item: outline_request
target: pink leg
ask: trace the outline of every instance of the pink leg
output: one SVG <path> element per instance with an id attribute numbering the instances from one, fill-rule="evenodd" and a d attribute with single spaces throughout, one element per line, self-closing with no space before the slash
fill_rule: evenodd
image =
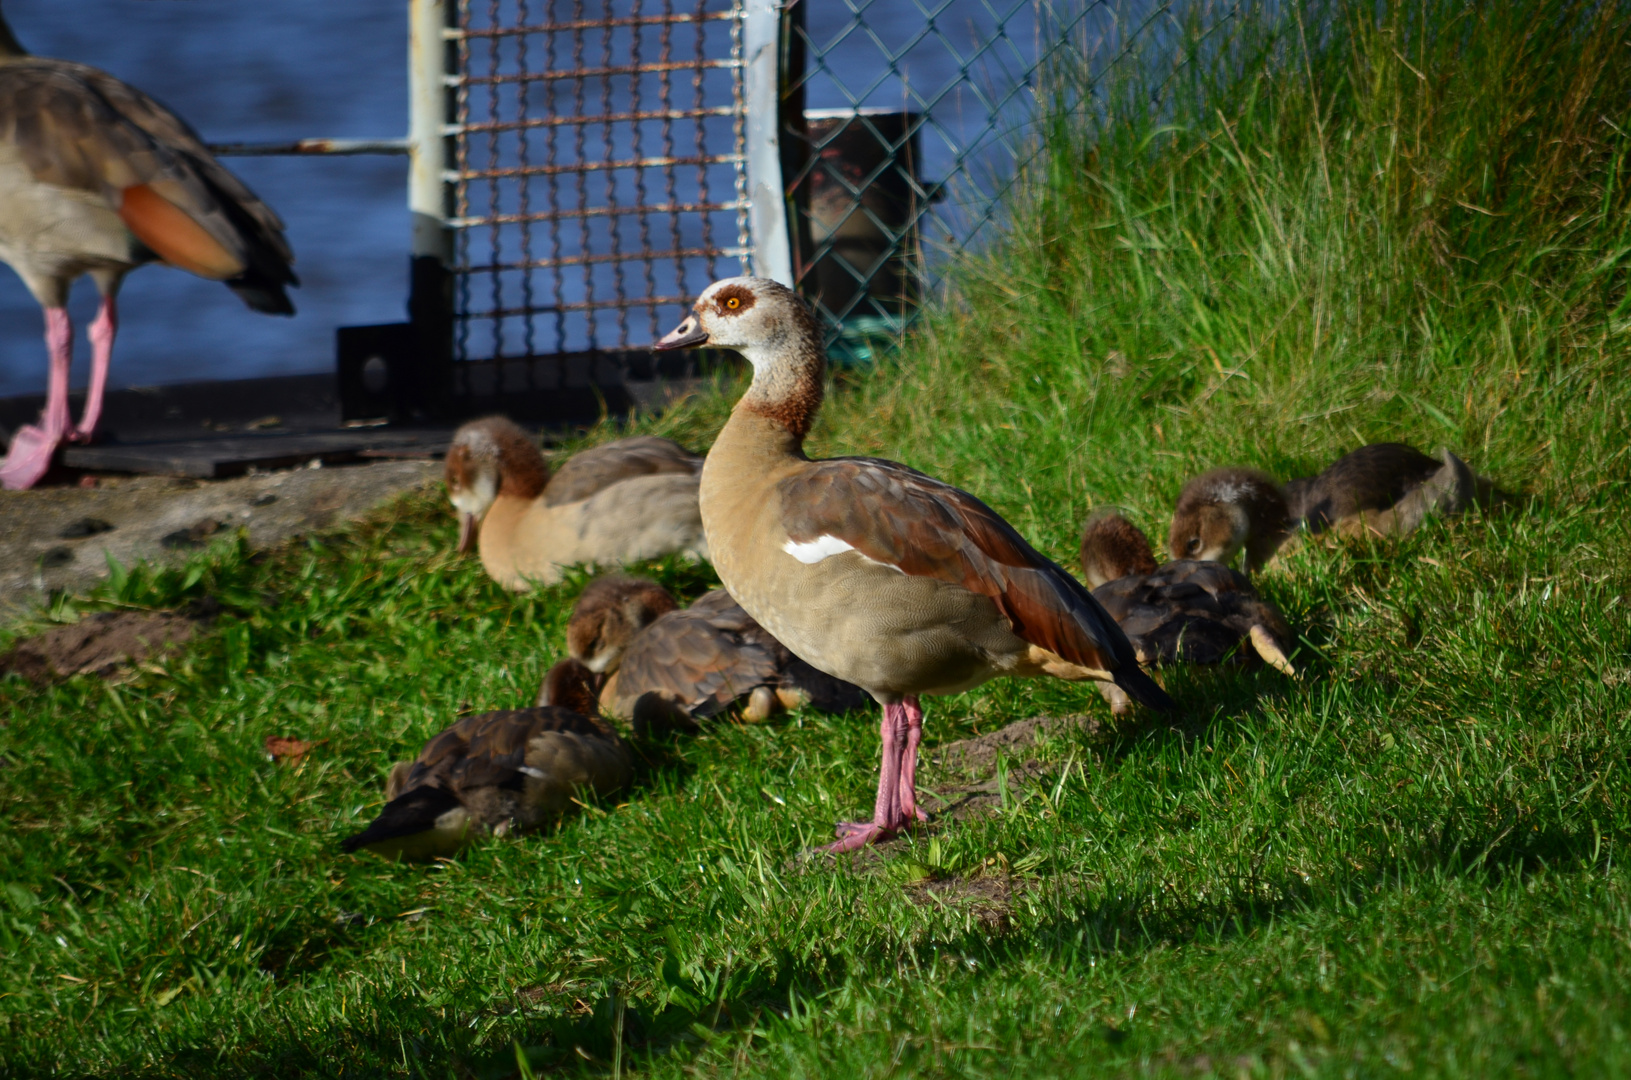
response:
<path id="1" fill-rule="evenodd" d="M 68 386 L 72 347 L 72 328 L 67 309 L 45 308 L 46 340 L 50 357 L 50 368 L 46 406 L 41 415 L 40 426 L 25 425 L 14 436 L 4 463 L 0 465 L 0 485 L 8 489 L 25 489 L 36 483 L 48 471 L 54 452 L 69 429 Z"/>
<path id="2" fill-rule="evenodd" d="M 87 331 L 92 345 L 92 363 L 89 386 L 81 420 L 70 436 L 73 441 L 86 442 L 90 440 L 100 416 L 107 382 L 113 345 L 117 329 L 117 309 L 115 295 L 105 293 L 97 316 Z"/>
<path id="3" fill-rule="evenodd" d="M 882 744 L 879 782 L 872 822 L 841 822 L 837 828 L 838 841 L 821 849 L 826 852 L 836 854 L 854 850 L 893 835 L 905 825 L 899 803 L 899 786 L 907 723 L 905 705 L 885 705 L 880 731 Z"/>
<path id="4" fill-rule="evenodd" d="M 928 821 L 927 815 L 917 804 L 915 778 L 918 750 L 921 741 L 923 713 L 917 698 L 913 696 L 904 699 L 905 739 L 901 758 L 900 779 L 898 787 L 898 803 L 903 822 Z"/>

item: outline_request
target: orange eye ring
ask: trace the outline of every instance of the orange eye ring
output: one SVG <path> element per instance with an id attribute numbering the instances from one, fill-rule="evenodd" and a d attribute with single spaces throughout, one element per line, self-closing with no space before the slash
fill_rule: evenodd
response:
<path id="1" fill-rule="evenodd" d="M 733 296 L 726 299 L 725 306 L 729 309 L 734 310 L 740 307 L 740 298 Z"/>

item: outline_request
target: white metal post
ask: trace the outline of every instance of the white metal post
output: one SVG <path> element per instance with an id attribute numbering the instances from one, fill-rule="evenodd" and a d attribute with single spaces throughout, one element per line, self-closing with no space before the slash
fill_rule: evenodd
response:
<path id="1" fill-rule="evenodd" d="M 409 206 L 412 217 L 412 255 L 435 257 L 445 265 L 452 263 L 453 252 L 451 231 L 446 223 L 449 210 L 445 171 L 449 168 L 446 131 L 449 122 L 447 70 L 448 38 L 446 32 L 453 0 L 410 0 L 409 115 L 409 149 L 410 155 Z"/>
<path id="2" fill-rule="evenodd" d="M 755 276 L 773 279 L 792 288 L 794 284 L 787 201 L 782 168 L 779 130 L 781 117 L 780 69 L 782 6 L 779 0 L 746 0 L 743 29 L 746 166 L 750 207 L 749 217 L 752 245 L 752 269 Z"/>

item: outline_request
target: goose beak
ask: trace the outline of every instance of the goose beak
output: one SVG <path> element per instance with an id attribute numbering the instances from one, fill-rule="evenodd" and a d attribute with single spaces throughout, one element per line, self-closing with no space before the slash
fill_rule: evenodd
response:
<path id="1" fill-rule="evenodd" d="M 708 333 L 701 329 L 695 314 L 686 317 L 674 330 L 652 345 L 655 351 L 666 351 L 702 345 L 708 341 Z"/>
<path id="2" fill-rule="evenodd" d="M 461 553 L 467 553 L 475 548 L 478 531 L 477 520 L 475 514 L 465 513 L 460 513 L 460 533 L 457 550 Z"/>

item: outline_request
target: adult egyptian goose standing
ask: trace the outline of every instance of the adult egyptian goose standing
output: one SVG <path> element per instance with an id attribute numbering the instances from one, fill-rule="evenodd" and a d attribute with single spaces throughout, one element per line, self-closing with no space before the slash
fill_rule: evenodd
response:
<path id="1" fill-rule="evenodd" d="M 1292 640 L 1289 628 L 1276 606 L 1260 597 L 1247 576 L 1219 562 L 1184 559 L 1156 565 L 1147 536 L 1122 515 L 1104 510 L 1090 517 L 1084 529 L 1080 554 L 1084 575 L 1095 596 L 1130 639 L 1141 662 L 1154 666 L 1177 663 L 1218 664 L 1230 659 L 1245 661 L 1255 655 L 1286 675 L 1296 674 L 1286 652 Z M 1114 684 L 1100 684 L 1115 713 L 1125 712 L 1131 704 Z"/>
<path id="2" fill-rule="evenodd" d="M 278 216 L 215 159 L 186 122 L 142 92 L 97 69 L 71 62 L 28 56 L 0 17 L 0 258 L 17 272 L 44 310 L 50 366 L 46 405 L 39 423 L 18 430 L 0 467 L 0 485 L 26 489 L 45 474 L 62 439 L 88 440 L 100 415 L 117 323 L 116 295 L 125 273 L 158 260 L 227 284 L 254 310 L 275 314 L 294 313 L 284 287 L 299 283 L 290 268 L 293 259 Z M 101 295 L 100 311 L 88 330 L 93 353 L 90 382 L 80 423 L 73 427 L 67 410 L 73 334 L 66 305 L 70 284 L 82 274 L 90 274 Z"/>
<path id="3" fill-rule="evenodd" d="M 569 670 L 557 679 L 556 706 L 493 712 L 465 717 L 430 739 L 414 761 L 395 764 L 387 778 L 385 807 L 366 829 L 341 841 L 343 851 L 366 849 L 391 859 L 416 860 L 449 857 L 480 836 L 530 831 L 557 821 L 578 795 L 607 795 L 627 785 L 632 771 L 632 755 L 623 740 L 592 712 L 593 696 L 582 694 Z M 565 706 L 586 704 L 588 714 Z"/>
<path id="4" fill-rule="evenodd" d="M 707 287 L 686 319 L 655 346 L 661 350 L 706 345 L 736 349 L 753 365 L 753 380 L 706 457 L 700 503 L 714 565 L 730 594 L 772 635 L 813 667 L 861 687 L 884 707 L 882 764 L 872 821 L 842 824 L 832 851 L 846 851 L 892 835 L 923 816 L 916 803 L 915 772 L 922 718 L 919 696 L 964 691 L 1000 675 L 1112 680 L 1146 705 L 1170 709 L 1170 698 L 1139 668 L 1128 640 L 1077 580 L 1029 546 L 1010 525 L 973 496 L 900 464 L 869 458 L 810 460 L 802 449 L 823 397 L 824 353 L 816 319 L 789 289 L 768 279 L 733 277 Z"/>
<path id="5" fill-rule="evenodd" d="M 457 431 L 444 464 L 448 495 L 461 519 L 459 551 L 478 547 L 485 570 L 504 587 L 515 590 L 557 582 L 565 565 L 614 565 L 679 552 L 706 559 L 707 549 L 698 508 L 698 460 L 671 444 L 678 453 L 656 454 L 648 444 L 667 441 L 643 437 L 637 453 L 627 453 L 615 443 L 578 455 L 592 460 L 576 469 L 570 461 L 557 479 L 570 481 L 564 502 L 551 499 L 556 486 L 538 445 L 521 428 L 501 416 L 469 422 Z"/>

